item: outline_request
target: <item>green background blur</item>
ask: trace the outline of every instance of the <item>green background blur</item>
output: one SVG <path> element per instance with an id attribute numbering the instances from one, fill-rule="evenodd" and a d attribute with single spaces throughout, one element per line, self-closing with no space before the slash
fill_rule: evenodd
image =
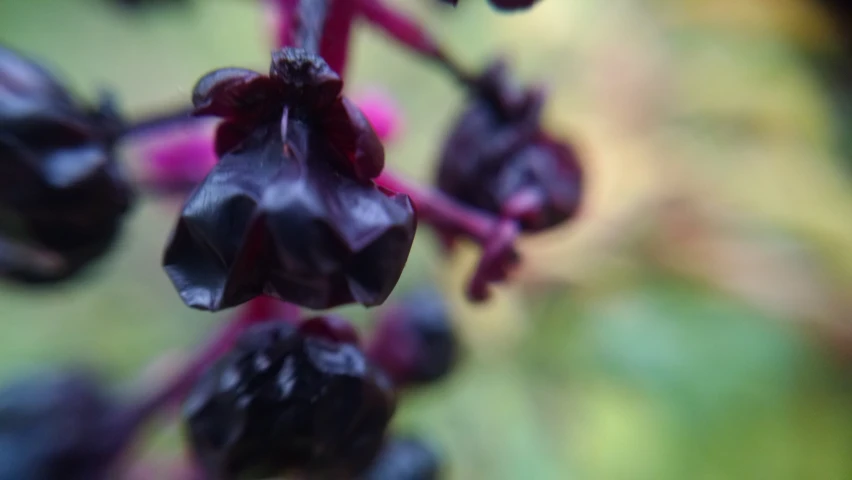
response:
<path id="1" fill-rule="evenodd" d="M 453 11 L 428 0 L 400 0 L 394 3 L 418 16 L 469 68 L 479 68 L 496 54 L 506 54 L 526 82 L 544 82 L 553 92 L 547 115 L 552 132 L 577 143 L 589 176 L 589 198 L 580 219 L 558 232 L 524 242 L 525 263 L 516 280 L 485 307 L 473 308 L 460 300 L 461 283 L 470 271 L 473 252 L 465 250 L 449 262 L 437 259 L 435 242 L 423 227 L 397 293 L 436 280 L 446 288 L 467 346 L 463 364 L 447 382 L 406 397 L 394 428 L 423 435 L 446 454 L 448 479 L 852 479 L 852 370 L 849 328 L 852 299 L 852 196 L 843 157 L 848 126 L 832 68 L 844 62 L 828 17 L 806 0 L 545 0 L 531 13 L 504 17 L 473 0 Z M 98 0 L 0 0 L 0 40 L 40 59 L 62 74 L 81 95 L 94 98 L 99 87 L 114 89 L 131 117 L 187 101 L 195 79 L 213 68 L 232 65 L 266 69 L 270 42 L 259 3 L 247 0 L 196 0 L 187 8 L 151 8 L 130 14 Z M 185 309 L 158 264 L 162 248 L 178 208 L 176 201 L 142 200 L 117 251 L 79 282 L 53 290 L 26 290 L 5 284 L 0 292 L 0 377 L 60 363 L 91 363 L 123 386 L 158 362 L 169 368 L 168 354 L 188 352 L 222 317 Z M 348 89 L 354 93 L 375 87 L 391 91 L 405 112 L 405 134 L 388 147 L 389 165 L 426 182 L 444 133 L 464 97 L 446 77 L 364 26 L 357 31 Z M 181 449 L 176 427 L 150 441 L 150 458 L 180 458 Z M 346 308 L 367 329 L 370 312 Z"/>

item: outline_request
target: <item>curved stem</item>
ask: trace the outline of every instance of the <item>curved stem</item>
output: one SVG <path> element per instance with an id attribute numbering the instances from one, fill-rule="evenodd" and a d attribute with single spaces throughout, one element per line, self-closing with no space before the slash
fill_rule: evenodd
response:
<path id="1" fill-rule="evenodd" d="M 375 180 L 378 185 L 394 191 L 407 194 L 415 205 L 419 218 L 443 230 L 448 230 L 456 234 L 462 234 L 482 244 L 486 243 L 499 222 L 499 218 L 486 212 L 462 205 L 438 190 L 423 187 L 413 182 L 404 179 L 387 169 Z"/>
<path id="2" fill-rule="evenodd" d="M 319 53 L 319 50 L 323 32 L 330 5 L 333 0 L 301 0 L 297 9 L 296 22 L 295 41 L 296 45 L 312 53 Z"/>
<path id="3" fill-rule="evenodd" d="M 299 317 L 300 309 L 294 305 L 268 297 L 259 297 L 249 302 L 237 315 L 227 321 L 224 326 L 207 341 L 181 370 L 151 395 L 131 408 L 130 417 L 140 422 L 150 417 L 162 409 L 180 400 L 191 387 L 203 370 L 229 350 L 243 331 L 252 325 L 271 320 L 280 320 L 295 322 Z"/>
<path id="4" fill-rule="evenodd" d="M 115 420 L 118 430 L 122 432 L 121 437 L 117 438 L 113 446 L 113 454 L 116 459 L 124 455 L 134 442 L 144 424 L 163 409 L 179 401 L 186 393 L 206 366 L 210 364 L 230 348 L 239 335 L 249 324 L 245 315 L 238 315 L 226 323 L 224 327 L 211 338 L 183 368 L 160 388 L 155 390 L 152 394 L 116 413 Z"/>
<path id="5" fill-rule="evenodd" d="M 193 108 L 190 106 L 184 106 L 172 110 L 161 112 L 129 122 L 119 133 L 119 137 L 124 137 L 147 134 L 159 130 L 184 126 L 188 124 L 204 121 L 210 121 L 207 119 L 193 116 Z"/>
<path id="6" fill-rule="evenodd" d="M 349 0 L 358 2 L 359 12 L 369 23 L 385 32 L 389 37 L 418 54 L 436 62 L 461 83 L 467 86 L 475 86 L 476 82 L 475 77 L 471 76 L 442 49 L 438 40 L 434 37 L 415 20 L 389 6 L 382 0 Z M 334 31 L 327 34 L 333 35 Z"/>
<path id="7" fill-rule="evenodd" d="M 183 368 L 160 388 L 147 398 L 143 400 L 133 407 L 131 416 L 141 422 L 149 418 L 161 409 L 178 401 L 188 390 L 206 366 L 212 363 L 230 348 L 243 330 L 249 326 L 248 316 L 239 315 L 227 321 L 223 328 L 212 336 Z"/>
<path id="8" fill-rule="evenodd" d="M 299 47 L 313 53 L 319 53 L 327 18 L 331 9 L 331 5 L 334 0 L 277 0 L 276 4 L 277 12 L 277 38 L 276 42 L 278 47 Z"/>
<path id="9" fill-rule="evenodd" d="M 462 235 L 472 239 L 482 246 L 482 256 L 468 284 L 467 295 L 473 301 L 482 301 L 488 298 L 488 285 L 504 280 L 519 258 L 515 248 L 515 241 L 519 234 L 519 228 L 516 221 L 462 205 L 440 191 L 426 188 L 405 180 L 386 170 L 375 180 L 377 184 L 390 190 L 407 194 L 414 204 L 419 218 L 436 228 L 449 244 L 456 235 Z"/>
<path id="10" fill-rule="evenodd" d="M 298 0 L 267 0 L 276 15 L 275 22 L 276 31 L 275 36 L 276 47 L 282 47 L 293 46 L 294 42 L 293 15 L 295 15 L 295 11 L 298 6 Z"/>

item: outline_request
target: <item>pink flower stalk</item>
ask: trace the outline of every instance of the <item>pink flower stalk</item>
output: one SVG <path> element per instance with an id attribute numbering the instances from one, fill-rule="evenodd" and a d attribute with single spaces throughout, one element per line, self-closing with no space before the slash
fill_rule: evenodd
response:
<path id="1" fill-rule="evenodd" d="M 381 0 L 329 0 L 332 4 L 325 21 L 319 53 L 334 71 L 344 78 L 348 56 L 352 25 L 357 19 L 362 18 L 375 27 L 381 30 L 394 40 L 420 54 L 446 64 L 446 58 L 437 41 L 413 19 L 390 7 Z M 278 47 L 294 46 L 295 36 L 295 11 L 298 7 L 298 0 L 271 0 L 275 5 L 275 15 L 278 21 L 277 26 L 276 39 Z"/>
<path id="2" fill-rule="evenodd" d="M 147 159 L 144 183 L 154 190 L 170 192 L 184 192 L 189 190 L 201 181 L 209 172 L 216 163 L 217 159 L 214 149 L 212 131 L 208 126 L 188 128 L 173 134 L 158 137 L 156 142 L 143 148 L 143 154 Z"/>

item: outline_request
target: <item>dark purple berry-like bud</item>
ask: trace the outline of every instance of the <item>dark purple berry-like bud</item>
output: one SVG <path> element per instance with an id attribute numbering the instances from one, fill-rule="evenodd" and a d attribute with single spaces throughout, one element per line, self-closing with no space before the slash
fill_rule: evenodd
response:
<path id="1" fill-rule="evenodd" d="M 370 358 L 391 376 L 397 386 L 410 386 L 434 382 L 446 376 L 454 367 L 458 354 L 458 343 L 446 303 L 437 291 L 429 290 L 421 290 L 388 308 L 383 314 L 377 326 L 369 348 Z"/>
<path id="2" fill-rule="evenodd" d="M 489 2 L 495 9 L 506 11 L 515 11 L 529 8 L 539 1 L 537 0 L 489 0 Z M 458 6 L 458 0 L 440 0 L 443 2 L 454 6 Z"/>
<path id="3" fill-rule="evenodd" d="M 60 260 L 56 266 L 43 270 L 33 270 L 15 265 L 0 265 L 0 270 L 5 276 L 27 281 L 54 281 L 72 275 L 108 250 L 119 231 L 132 200 L 132 194 L 115 160 L 113 146 L 120 124 L 108 101 L 96 112 L 81 107 L 59 83 L 42 67 L 10 50 L 0 47 L 0 208 L 4 213 L 0 222 L 0 235 L 7 240 L 48 252 Z"/>
<path id="4" fill-rule="evenodd" d="M 187 201 L 164 257 L 164 267 L 188 306 L 214 311 L 236 305 L 264 293 L 304 307 L 322 309 L 353 302 L 375 306 L 385 300 L 397 282 L 408 257 L 417 223 L 410 198 L 376 186 L 372 180 L 384 166 L 384 150 L 366 118 L 355 105 L 340 95 L 343 83 L 322 59 L 298 49 L 284 49 L 274 54 L 270 76 L 239 69 L 218 70 L 200 79 L 192 99 L 199 112 L 225 117 L 215 139 L 220 161 Z"/>
<path id="5" fill-rule="evenodd" d="M 109 478 L 111 464 L 126 442 L 129 431 L 127 424 L 120 421 L 119 410 L 100 388 L 96 381 L 84 374 L 63 372 L 35 376 L 9 384 L 0 391 L 0 480 L 100 480 Z"/>
<path id="6" fill-rule="evenodd" d="M 490 4 L 499 10 L 510 11 L 525 9 L 532 7 L 539 0 L 489 0 Z"/>
<path id="7" fill-rule="evenodd" d="M 313 327 L 304 328 L 281 322 L 270 322 L 250 328 L 238 341 L 234 349 L 202 375 L 184 404 L 184 413 L 192 446 L 198 459 L 213 479 L 258 479 L 296 472 L 319 478 L 349 478 L 364 471 L 381 448 L 385 430 L 395 408 L 394 394 L 388 379 L 371 365 L 355 344 L 331 340 L 325 333 L 315 334 Z M 307 320 L 305 325 L 314 325 L 322 320 Z"/>
<path id="8" fill-rule="evenodd" d="M 474 97 L 453 128 L 445 145 L 438 172 L 437 183 L 440 189 L 463 203 L 517 220 L 524 231 L 533 232 L 552 227 L 574 216 L 580 205 L 582 189 L 582 175 L 576 155 L 570 147 L 547 137 L 540 129 L 540 119 L 544 98 L 540 91 L 521 89 L 512 83 L 504 64 L 497 62 L 479 78 Z"/>
<path id="9" fill-rule="evenodd" d="M 109 0 L 113 3 L 118 5 L 122 7 L 137 8 L 146 6 L 163 5 L 171 4 L 176 5 L 181 4 L 185 4 L 189 3 L 189 0 Z"/>
<path id="10" fill-rule="evenodd" d="M 440 460 L 438 455 L 431 446 L 416 438 L 396 437 L 388 441 L 368 471 L 359 480 L 437 480 L 440 475 Z"/>

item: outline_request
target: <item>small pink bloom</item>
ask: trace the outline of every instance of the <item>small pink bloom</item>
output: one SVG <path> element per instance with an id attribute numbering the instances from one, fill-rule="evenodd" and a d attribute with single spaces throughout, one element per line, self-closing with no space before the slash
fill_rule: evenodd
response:
<path id="1" fill-rule="evenodd" d="M 372 89 L 355 96 L 353 100 L 370 122 L 374 130 L 382 142 L 386 143 L 394 140 L 402 133 L 404 125 L 403 114 L 396 100 L 386 91 L 378 89 Z"/>

